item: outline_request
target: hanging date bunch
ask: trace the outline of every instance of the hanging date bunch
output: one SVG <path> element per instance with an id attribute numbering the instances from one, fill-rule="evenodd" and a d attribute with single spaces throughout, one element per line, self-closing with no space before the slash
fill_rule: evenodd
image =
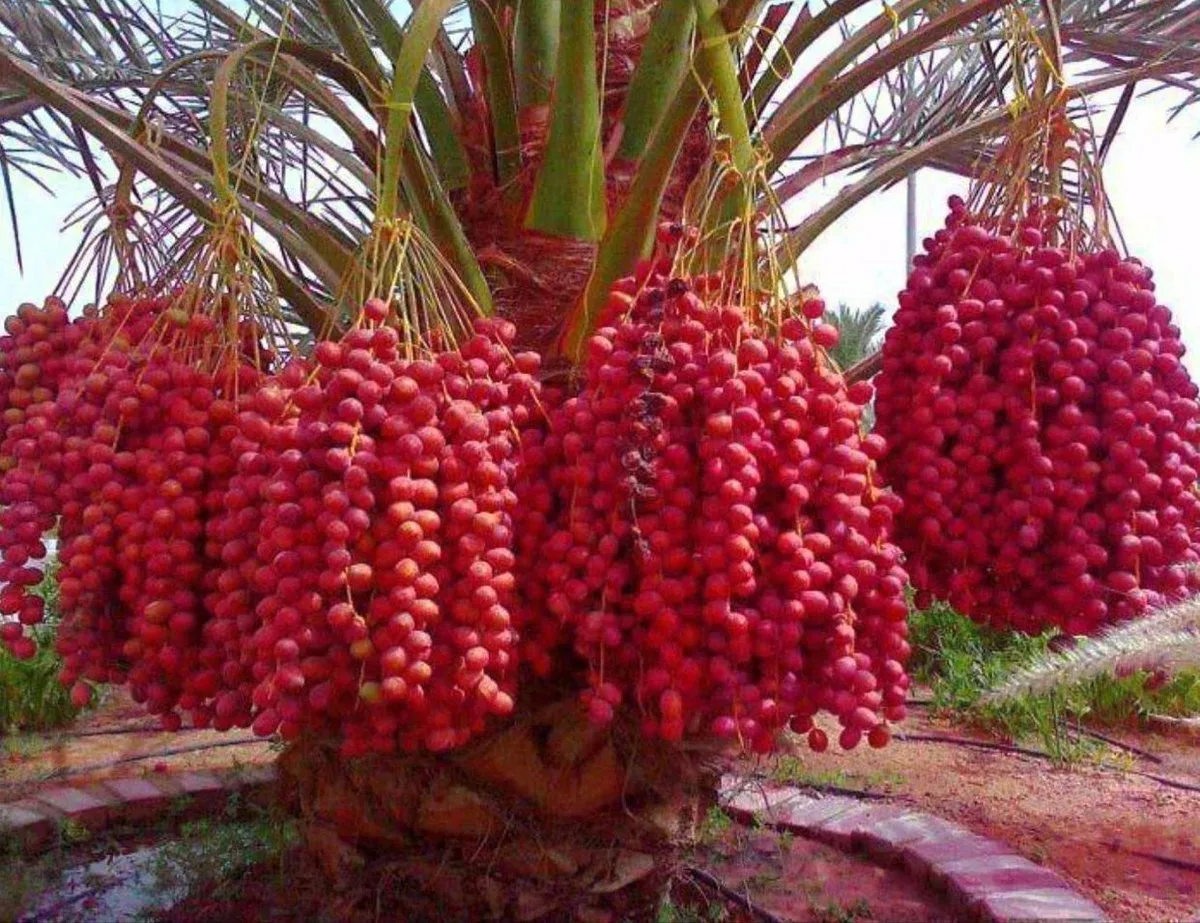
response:
<path id="1" fill-rule="evenodd" d="M 5 590 L 5 611 L 18 607 L 19 621 L 4 624 L 3 639 L 18 656 L 32 656 L 35 642 L 22 629 L 43 616 L 29 592 L 31 561 L 45 552 L 44 535 L 57 529 L 60 620 L 56 643 L 64 664 L 61 678 L 78 706 L 90 700 L 92 682 L 120 682 L 170 729 L 180 725 L 180 709 L 190 706 L 188 686 L 196 667 L 199 633 L 207 616 L 200 596 L 208 566 L 203 534 L 210 486 L 221 477 L 220 460 L 213 455 L 216 434 L 231 418 L 239 395 L 254 388 L 274 359 L 271 342 L 280 343 L 268 311 L 255 318 L 244 313 L 249 293 L 227 284 L 246 255 L 250 237 L 231 214 L 231 224 L 216 229 L 177 276 L 161 280 L 157 290 L 111 295 L 106 305 L 70 321 L 62 304 L 50 299 L 41 311 L 23 307 L 4 344 L 3 364 L 16 363 L 8 398 L 4 448 L 9 462 L 0 478 L 6 566 L 24 562 L 6 575 L 15 578 Z M 25 366 L 34 358 L 38 375 Z"/>
<path id="2" fill-rule="evenodd" d="M 848 387 L 825 350 L 836 343 L 837 329 L 821 323 L 824 303 L 777 298 L 779 276 L 761 258 L 756 232 L 734 233 L 720 260 L 676 225 L 660 229 L 660 255 L 614 286 L 595 335 L 587 342 L 577 390 L 552 412 L 548 433 L 527 432 L 526 462 L 547 472 L 522 496 L 521 559 L 532 564 L 521 580 L 533 609 L 546 614 L 523 631 L 526 662 L 547 671 L 563 644 L 586 662 L 588 681 L 582 697 L 590 719 L 603 726 L 623 712 L 639 716 L 643 734 L 668 741 L 714 737 L 760 753 L 772 750 L 784 728 L 806 734 L 814 750 L 827 747 L 827 737 L 811 720 L 822 709 L 838 716 L 843 748 L 888 741 L 887 721 L 904 717 L 906 640 L 905 574 L 887 534 L 900 504 L 880 487 L 874 470 L 884 442 L 860 431 L 860 411 L 871 395 L 866 383 Z"/>
<path id="3" fill-rule="evenodd" d="M 951 197 L 949 217 L 915 261 L 884 348 L 877 388 L 878 429 L 889 445 L 881 470 L 905 501 L 896 533 L 922 597 L 941 597 L 975 620 L 1036 633 L 1055 626 L 1073 635 L 1091 634 L 1108 623 L 1135 617 L 1196 589 L 1200 508 L 1197 493 L 1197 388 L 1180 360 L 1185 351 L 1170 312 L 1156 297 L 1152 270 L 1118 247 L 1089 136 L 1071 121 L 1062 104 L 1053 100 L 1022 115 L 993 167 L 977 184 L 967 202 Z"/>
<path id="4" fill-rule="evenodd" d="M 225 600 L 207 633 L 218 678 L 237 680 L 216 702 L 214 726 L 251 722 L 256 733 L 294 738 L 307 729 L 341 738 L 345 754 L 448 749 L 460 745 L 515 706 L 517 639 L 511 616 L 515 593 L 512 519 L 516 497 L 512 487 L 520 433 L 536 397 L 537 355 L 509 352 L 514 332 L 510 323 L 480 316 L 459 285 L 438 269 L 436 250 L 405 220 L 385 225 L 367 242 L 363 276 L 348 284 L 343 303 L 358 305 L 343 336 L 317 342 L 308 374 L 259 391 L 245 413 L 237 468 L 225 495 L 226 514 L 212 525 L 223 566 L 215 581 Z"/>
<path id="5" fill-rule="evenodd" d="M 0 614 L 11 617 L 0 624 L 0 638 L 15 656 L 31 657 L 37 648 L 24 629 L 43 621 L 44 601 L 31 590 L 41 581 L 47 548 L 44 540 L 63 512 L 74 513 L 78 510 L 78 491 L 86 487 L 97 450 L 88 443 L 100 412 L 95 403 L 102 389 L 100 379 L 86 380 L 102 364 L 113 366 L 125 361 L 124 349 L 144 336 L 153 320 L 162 314 L 167 300 L 154 298 L 133 299 L 117 296 L 102 309 L 90 308 L 72 320 L 58 298 L 48 298 L 41 308 L 27 303 L 5 322 L 5 336 L 0 337 L 0 406 L 5 426 L 0 444 L 0 550 L 4 559 L 0 563 Z M 80 389 L 91 398 L 86 409 L 78 409 Z M 96 482 L 104 478 L 104 468 L 96 472 Z"/>
<path id="6" fill-rule="evenodd" d="M 181 725 L 180 710 L 201 704 L 189 687 L 197 668 L 200 632 L 207 617 L 202 590 L 209 565 L 204 533 L 213 487 L 223 479 L 226 460 L 216 450 L 222 428 L 234 421 L 240 395 L 255 388 L 275 358 L 271 343 L 281 343 L 281 320 L 263 311 L 252 317 L 245 309 L 254 296 L 230 282 L 245 278 L 237 267 L 253 244 L 233 215 L 230 226 L 218 228 L 165 296 L 112 299 L 99 333 L 72 356 L 74 374 L 63 381 L 51 410 L 64 440 L 62 460 L 51 459 L 45 473 L 58 478 L 55 506 L 48 507 L 58 528 L 61 566 L 58 575 L 62 618 L 56 643 L 64 658 L 62 678 L 79 704 L 90 696 L 84 681 L 128 683 L 133 697 L 171 729 Z"/>

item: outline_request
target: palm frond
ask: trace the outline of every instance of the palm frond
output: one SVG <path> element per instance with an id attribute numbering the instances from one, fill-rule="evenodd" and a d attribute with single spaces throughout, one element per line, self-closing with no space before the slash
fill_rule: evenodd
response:
<path id="1" fill-rule="evenodd" d="M 1046 4 L 1016 1 L 909 55 L 836 110 L 806 144 L 777 166 L 783 201 L 807 187 L 813 152 L 850 149 L 860 153 L 843 166 L 887 181 L 864 183 L 858 193 L 831 204 L 811 227 L 817 234 L 864 196 L 924 166 L 969 176 L 985 171 L 997 148 L 995 132 L 969 132 L 969 125 L 1003 125 L 1003 116 L 1023 100 L 1023 87 L 1031 86 L 1054 31 L 1045 16 Z M 1064 62 L 1063 77 L 1078 90 L 1072 105 L 1076 118 L 1093 126 L 1098 140 L 1117 131 L 1128 104 L 1121 106 L 1118 91 L 1136 82 L 1142 96 L 1168 87 L 1185 90 L 1184 106 L 1200 98 L 1200 37 L 1194 4 L 1185 0 L 1061 0 L 1057 34 Z M 923 3 L 894 6 L 898 18 L 843 68 L 842 78 L 866 67 L 957 4 Z M 861 31 L 876 11 L 868 7 L 846 16 L 837 26 L 843 43 Z M 1015 50 L 1007 24 L 1018 16 L 1041 48 Z M 794 253 L 812 241 L 816 234 L 803 234 L 789 246 Z M 779 93 L 771 103 L 775 112 L 788 95 Z M 928 157 L 910 157 L 913 150 L 930 150 Z M 795 62 L 795 73 L 803 72 L 806 62 Z"/>
<path id="2" fill-rule="evenodd" d="M 1045 13 L 1048 5 L 1016 3 L 910 59 L 906 66 L 889 72 L 881 81 L 886 90 L 888 117 L 872 125 L 845 109 L 833 120 L 846 139 L 885 138 L 904 144 L 918 143 L 1014 100 L 1017 88 L 1032 85 L 1054 30 Z M 1194 4 L 1183 0 L 1061 0 L 1058 21 L 1067 81 L 1118 75 L 1128 82 L 1150 66 L 1160 71 L 1159 80 L 1178 86 L 1193 86 L 1200 71 L 1200 30 L 1196 29 Z M 1032 54 L 1016 55 L 1006 33 L 1006 16 L 1022 16 L 1041 47 Z M 929 11 L 913 18 L 907 29 L 916 28 Z M 895 37 L 878 45 L 885 48 Z"/>
<path id="3" fill-rule="evenodd" d="M 1105 93 L 1136 81 L 1141 94 L 1167 87 L 1183 90 L 1185 105 L 1200 98 L 1200 37 L 1194 0 L 908 0 L 884 8 L 869 0 L 834 0 L 815 12 L 805 4 L 749 3 L 762 17 L 742 31 L 743 73 L 751 120 L 786 149 L 770 169 L 783 201 L 838 170 L 863 171 L 848 193 L 824 208 L 788 241 L 794 254 L 862 197 L 924 165 L 969 174 L 987 162 L 994 148 L 990 135 L 1036 73 L 1038 56 L 1019 52 L 1009 38 L 1015 16 L 1053 59 L 1062 59 L 1066 78 L 1090 86 L 1086 113 L 1108 137 L 1116 130 L 1129 100 L 1109 111 Z M 218 0 L 181 0 L 168 14 L 153 0 L 8 0 L 0 5 L 0 52 L 84 96 L 115 125 L 129 126 L 141 110 L 153 136 L 184 144 L 189 152 L 207 151 L 212 73 L 222 56 L 248 41 L 270 37 L 290 44 L 297 82 L 261 67 L 246 68 L 238 78 L 230 124 L 231 153 L 260 194 L 253 203 L 289 203 L 351 247 L 370 229 L 382 94 L 398 32 L 387 17 L 402 20 L 389 0 L 250 0 L 243 7 Z M 432 164 L 446 185 L 437 204 L 443 216 L 452 214 L 445 191 L 466 187 L 466 158 L 445 155 L 467 130 L 480 94 L 487 91 L 463 60 L 478 39 L 479 9 L 512 9 L 513 3 L 455 3 L 429 55 L 416 106 L 413 165 Z M 87 135 L 27 87 L 0 77 L 0 176 L 9 198 L 13 175 L 47 186 L 49 171 L 59 170 L 89 178 L 100 199 L 116 163 L 91 147 Z M 345 45 L 349 34 L 360 35 L 366 44 L 355 53 Z M 160 214 L 179 221 L 183 213 L 165 201 Z M 323 277 L 310 266 L 302 274 L 305 284 Z M 335 7 L 345 13 L 340 31 L 329 11 Z M 831 149 L 851 153 L 812 160 Z M 441 240 L 455 239 L 454 230 L 442 228 Z M 505 160 L 502 179 L 515 167 Z"/>

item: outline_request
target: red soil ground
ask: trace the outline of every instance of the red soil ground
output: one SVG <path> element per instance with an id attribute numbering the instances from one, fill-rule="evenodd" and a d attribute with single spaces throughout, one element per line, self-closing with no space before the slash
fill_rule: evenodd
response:
<path id="1" fill-rule="evenodd" d="M 173 772 L 258 764 L 272 761 L 275 755 L 265 741 L 254 738 L 250 731 L 223 733 L 192 730 L 166 732 L 122 691 L 111 692 L 103 704 L 61 732 L 0 737 L 0 802 L 13 801 L 42 786 L 67 783 L 80 784 L 99 779 L 162 771 Z M 188 751 L 181 753 L 167 753 L 176 750 Z"/>
<path id="2" fill-rule="evenodd" d="M 1011 846 L 1017 852 L 1062 874 L 1078 891 L 1092 899 L 1116 920 L 1185 921 L 1200 919 L 1200 791 L 1183 791 L 1123 770 L 1137 769 L 1200 787 L 1200 743 L 1194 738 L 1128 732 L 1108 734 L 1161 757 L 1161 765 L 1110 750 L 1111 769 L 1090 765 L 1059 768 L 1045 759 L 938 743 L 897 741 L 880 752 L 863 748 L 847 753 L 831 750 L 818 756 L 795 751 L 804 760 L 799 782 L 807 772 L 824 782 L 892 794 L 898 803 L 912 805 Z M 986 738 L 959 727 L 918 715 L 904 724 L 906 733 Z M 785 774 L 793 767 L 776 759 L 762 770 Z"/>

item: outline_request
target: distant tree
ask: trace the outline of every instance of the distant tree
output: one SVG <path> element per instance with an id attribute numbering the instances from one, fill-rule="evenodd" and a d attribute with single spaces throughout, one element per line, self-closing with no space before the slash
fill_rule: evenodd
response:
<path id="1" fill-rule="evenodd" d="M 838 328 L 841 336 L 838 345 L 831 352 L 840 367 L 844 370 L 857 363 L 879 347 L 886 322 L 886 309 L 882 304 L 876 303 L 865 309 L 852 308 L 841 303 L 835 311 L 826 311 L 826 320 Z"/>
<path id="2" fill-rule="evenodd" d="M 825 320 L 838 328 L 840 335 L 839 344 L 831 351 L 834 359 L 842 370 L 848 369 L 879 348 L 886 325 L 885 317 L 887 310 L 882 304 L 876 303 L 865 309 L 852 308 L 842 302 L 835 311 L 826 310 Z M 862 422 L 864 430 L 869 431 L 874 427 L 874 400 L 863 409 Z"/>

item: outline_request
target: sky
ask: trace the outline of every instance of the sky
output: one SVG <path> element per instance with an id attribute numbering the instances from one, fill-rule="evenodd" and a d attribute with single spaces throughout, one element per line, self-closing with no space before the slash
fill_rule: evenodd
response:
<path id="1" fill-rule="evenodd" d="M 1160 300 L 1173 309 L 1185 341 L 1197 353 L 1184 361 L 1200 372 L 1200 312 L 1197 308 L 1197 262 L 1196 229 L 1187 224 L 1200 214 L 1200 141 L 1191 138 L 1200 128 L 1200 108 L 1186 110 L 1173 122 L 1168 122 L 1169 106 L 1179 98 L 1160 93 L 1136 99 L 1110 152 L 1105 171 L 1106 186 L 1129 250 L 1154 269 Z M 828 303 L 864 307 L 877 301 L 890 308 L 905 279 L 905 187 L 901 184 L 864 201 L 819 238 L 803 257 L 800 271 L 805 281 L 818 285 Z M 87 197 L 91 186 L 84 180 L 60 174 L 42 174 L 53 195 L 16 176 L 16 199 L 25 260 L 24 273 L 19 272 L 8 218 L 0 204 L 0 279 L 4 287 L 1 314 L 13 313 L 22 301 L 40 301 L 54 286 L 79 240 L 79 228 L 62 228 L 69 216 Z M 967 180 L 927 169 L 917 179 L 917 226 L 921 238 L 941 227 L 949 194 L 966 192 Z M 834 195 L 849 179 L 839 176 L 807 191 L 788 208 L 793 221 Z"/>

